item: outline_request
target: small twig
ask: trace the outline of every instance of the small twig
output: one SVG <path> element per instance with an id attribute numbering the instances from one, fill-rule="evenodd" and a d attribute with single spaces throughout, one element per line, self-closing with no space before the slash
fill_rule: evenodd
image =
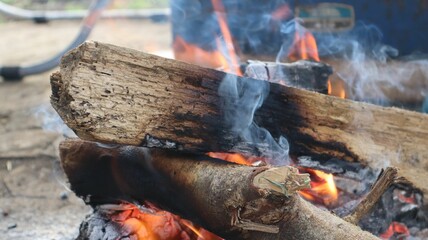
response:
<path id="1" fill-rule="evenodd" d="M 371 210 L 385 192 L 392 184 L 396 183 L 399 179 L 397 176 L 398 172 L 397 168 L 392 167 L 388 167 L 380 173 L 377 180 L 372 187 L 372 188 L 365 198 L 358 205 L 351 214 L 343 218 L 346 221 L 357 225 L 361 218 L 371 211 Z"/>

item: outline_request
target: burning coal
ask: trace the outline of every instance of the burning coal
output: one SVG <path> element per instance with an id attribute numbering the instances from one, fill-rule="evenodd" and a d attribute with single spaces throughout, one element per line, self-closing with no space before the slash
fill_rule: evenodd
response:
<path id="1" fill-rule="evenodd" d="M 109 232 L 109 237 L 114 237 L 121 238 L 125 236 L 131 239 L 146 240 L 165 240 L 169 239 L 206 240 L 220 240 L 223 239 L 210 232 L 198 226 L 196 226 L 191 222 L 169 212 L 160 209 L 150 202 L 146 202 L 142 205 L 137 205 L 130 203 L 103 205 L 97 206 L 97 215 L 90 217 L 99 219 L 95 223 L 100 224 L 97 226 L 88 226 L 90 229 L 103 226 L 106 232 Z M 78 239 L 84 239 L 88 237 L 80 235 Z M 97 237 L 92 234 L 91 237 Z"/>

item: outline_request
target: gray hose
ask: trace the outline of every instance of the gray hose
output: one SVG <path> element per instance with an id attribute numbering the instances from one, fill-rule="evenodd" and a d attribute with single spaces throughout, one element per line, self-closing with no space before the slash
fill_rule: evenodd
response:
<path id="1" fill-rule="evenodd" d="M 110 3 L 110 0 L 95 0 L 92 4 L 90 8 L 86 17 L 84 18 L 81 29 L 78 35 L 74 40 L 69 46 L 53 57 L 41 63 L 27 66 L 4 66 L 0 67 L 0 75 L 6 80 L 21 80 L 25 76 L 41 73 L 52 69 L 56 67 L 60 62 L 61 57 L 68 51 L 76 47 L 85 41 L 89 35 L 95 24 L 95 23 L 99 18 L 103 9 Z"/>
<path id="2" fill-rule="evenodd" d="M 40 23 L 47 22 L 53 20 L 64 20 L 81 19 L 88 15 L 88 11 L 84 10 L 66 11 L 40 11 L 28 10 L 15 7 L 4 3 L 0 1 L 0 12 L 10 17 L 18 19 L 22 19 L 31 20 Z M 170 14 L 170 9 L 166 8 L 159 9 L 137 9 L 139 10 L 123 9 L 107 10 L 102 13 L 102 18 L 115 18 L 138 19 L 146 19 L 167 18 Z"/>

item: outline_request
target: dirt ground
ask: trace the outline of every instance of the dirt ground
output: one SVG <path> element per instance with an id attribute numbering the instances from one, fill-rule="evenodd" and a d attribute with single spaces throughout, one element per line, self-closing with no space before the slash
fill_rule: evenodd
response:
<path id="1" fill-rule="evenodd" d="M 0 82 L 0 239 L 73 239 L 77 236 L 78 226 L 86 214 L 90 212 L 89 208 L 67 188 L 67 182 L 59 163 L 57 151 L 58 144 L 64 137 L 73 135 L 61 122 L 59 118 L 49 104 L 50 89 L 49 78 L 51 72 L 28 77 L 20 82 Z M 79 21 L 59 21 L 46 24 L 37 25 L 30 22 L 10 22 L 0 24 L 0 65 L 31 64 L 50 57 L 63 48 L 71 41 L 77 33 L 80 25 Z M 155 23 L 144 20 L 103 20 L 98 23 L 89 39 L 128 47 L 167 56 L 171 55 L 170 46 L 171 40 L 170 23 Z"/>

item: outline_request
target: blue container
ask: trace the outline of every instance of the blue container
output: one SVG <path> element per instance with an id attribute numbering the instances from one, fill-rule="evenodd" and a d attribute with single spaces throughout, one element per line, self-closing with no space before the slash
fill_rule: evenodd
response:
<path id="1" fill-rule="evenodd" d="M 324 6 L 324 10 L 325 14 L 318 14 L 319 21 L 322 22 L 324 17 L 328 16 L 330 12 L 331 18 L 340 17 L 351 19 L 354 24 L 353 28 L 345 30 L 338 29 L 337 36 L 359 33 L 364 37 L 376 35 L 372 40 L 381 42 L 398 49 L 400 55 L 406 55 L 418 52 L 424 53 L 428 53 L 428 0 L 388 0 L 383 1 L 363 0 L 354 0 L 350 1 L 338 0 L 327 1 L 311 0 L 296 0 L 291 3 L 295 10 L 296 16 L 301 17 L 304 19 L 309 19 L 311 14 L 302 10 L 308 9 L 312 6 Z M 337 11 L 340 7 L 334 7 L 335 3 L 343 4 L 350 7 L 354 16 L 350 16 L 349 9 L 344 10 L 337 15 Z M 322 39 L 328 33 L 317 32 L 315 37 Z M 328 5 L 332 6 L 329 12 Z M 363 33 L 366 29 L 369 33 Z M 311 15 L 317 15 L 316 13 Z"/>

